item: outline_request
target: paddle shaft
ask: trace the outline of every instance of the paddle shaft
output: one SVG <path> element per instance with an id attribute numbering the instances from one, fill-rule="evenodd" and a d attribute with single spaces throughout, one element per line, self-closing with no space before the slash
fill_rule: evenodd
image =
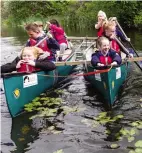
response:
<path id="1" fill-rule="evenodd" d="M 130 55 L 128 49 L 124 47 L 124 46 L 116 36 L 115 39 L 119 45 L 120 45 L 123 50 L 122 50 L 126 55 Z"/>
<path id="2" fill-rule="evenodd" d="M 59 62 L 55 62 L 56 67 L 57 66 L 60 66 L 73 65 L 88 64 L 91 64 L 91 61 L 82 60 L 80 61 L 73 61 Z M 132 58 L 124 59 L 123 62 L 129 62 L 142 61 L 142 57 L 136 57 Z"/>
<path id="3" fill-rule="evenodd" d="M 128 38 L 127 36 L 120 25 L 116 19 L 116 23 L 121 31 L 125 37 L 127 40 Z M 135 53 L 137 56 L 138 57 L 139 57 L 138 52 L 137 54 L 136 50 L 133 45 L 132 45 L 130 41 L 128 41 L 130 45 L 133 49 Z"/>
<path id="4" fill-rule="evenodd" d="M 130 55 L 128 49 L 126 49 L 122 43 L 115 37 L 115 39 L 122 48 L 124 53 L 126 53 L 126 55 Z M 142 67 L 135 61 L 134 61 L 137 66 L 138 66 L 141 71 L 142 71 Z"/>

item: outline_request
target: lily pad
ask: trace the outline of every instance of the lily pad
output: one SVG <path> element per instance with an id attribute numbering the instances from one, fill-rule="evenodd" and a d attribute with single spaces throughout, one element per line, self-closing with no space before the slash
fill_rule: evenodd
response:
<path id="1" fill-rule="evenodd" d="M 135 143 L 135 147 L 139 147 L 142 148 L 142 140 L 140 140 Z"/>
<path id="2" fill-rule="evenodd" d="M 128 142 L 131 142 L 135 140 L 135 137 L 128 137 Z"/>
<path id="3" fill-rule="evenodd" d="M 137 153 L 133 150 L 130 150 L 129 153 Z"/>
<path id="4" fill-rule="evenodd" d="M 52 153 L 64 153 L 62 149 L 58 150 Z"/>
<path id="5" fill-rule="evenodd" d="M 135 153 L 142 153 L 142 148 L 136 148 L 135 151 Z"/>
<path id="6" fill-rule="evenodd" d="M 120 147 L 118 144 L 111 144 L 110 147 L 112 149 L 116 149 Z"/>

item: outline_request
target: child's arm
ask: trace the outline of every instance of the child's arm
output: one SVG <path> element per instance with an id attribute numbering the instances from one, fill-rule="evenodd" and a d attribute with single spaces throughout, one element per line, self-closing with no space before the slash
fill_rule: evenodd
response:
<path id="1" fill-rule="evenodd" d="M 102 26 L 102 21 L 99 21 L 99 22 L 95 24 L 95 28 L 98 29 Z"/>
<path id="2" fill-rule="evenodd" d="M 56 69 L 56 68 L 55 64 L 47 59 L 43 59 L 45 60 L 38 60 L 35 62 L 35 66 L 36 68 L 40 68 L 42 70 L 47 71 L 51 71 L 55 69 Z"/>
<path id="3" fill-rule="evenodd" d="M 59 44 L 55 39 L 51 38 L 47 39 L 47 42 L 49 49 L 53 49 L 60 50 L 60 48 Z"/>
<path id="4" fill-rule="evenodd" d="M 52 24 L 49 22 L 47 22 L 47 24 L 50 28 L 52 30 L 58 32 L 56 33 L 60 33 L 63 34 L 64 32 L 64 31 L 61 27 L 57 27 L 57 26 Z"/>
<path id="5" fill-rule="evenodd" d="M 94 66 L 104 66 L 104 64 L 101 64 L 100 60 L 97 54 L 98 53 L 96 53 L 92 55 L 91 64 Z"/>
<path id="6" fill-rule="evenodd" d="M 113 62 L 110 64 L 113 66 L 120 65 L 122 62 L 122 60 L 119 54 L 114 51 L 111 51 L 110 57 L 111 55 Z"/>

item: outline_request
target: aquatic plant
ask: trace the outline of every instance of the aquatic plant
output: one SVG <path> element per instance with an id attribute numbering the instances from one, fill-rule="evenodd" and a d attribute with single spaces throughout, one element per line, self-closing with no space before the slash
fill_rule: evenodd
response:
<path id="1" fill-rule="evenodd" d="M 58 150 L 52 153 L 64 153 L 62 149 Z"/>

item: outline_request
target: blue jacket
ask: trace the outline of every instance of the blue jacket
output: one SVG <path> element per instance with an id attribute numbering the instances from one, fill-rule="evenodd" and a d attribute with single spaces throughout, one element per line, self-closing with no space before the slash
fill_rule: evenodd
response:
<path id="1" fill-rule="evenodd" d="M 120 65 L 122 61 L 121 57 L 118 55 L 119 54 L 115 52 L 115 51 L 111 49 L 107 52 L 109 53 L 105 56 L 100 52 L 102 51 L 97 51 L 96 53 L 92 54 L 91 64 L 94 66 L 97 66 L 97 63 L 100 63 L 105 64 L 101 62 L 101 59 L 106 57 L 112 61 L 111 63 L 115 61 L 116 61 L 118 65 Z"/>

